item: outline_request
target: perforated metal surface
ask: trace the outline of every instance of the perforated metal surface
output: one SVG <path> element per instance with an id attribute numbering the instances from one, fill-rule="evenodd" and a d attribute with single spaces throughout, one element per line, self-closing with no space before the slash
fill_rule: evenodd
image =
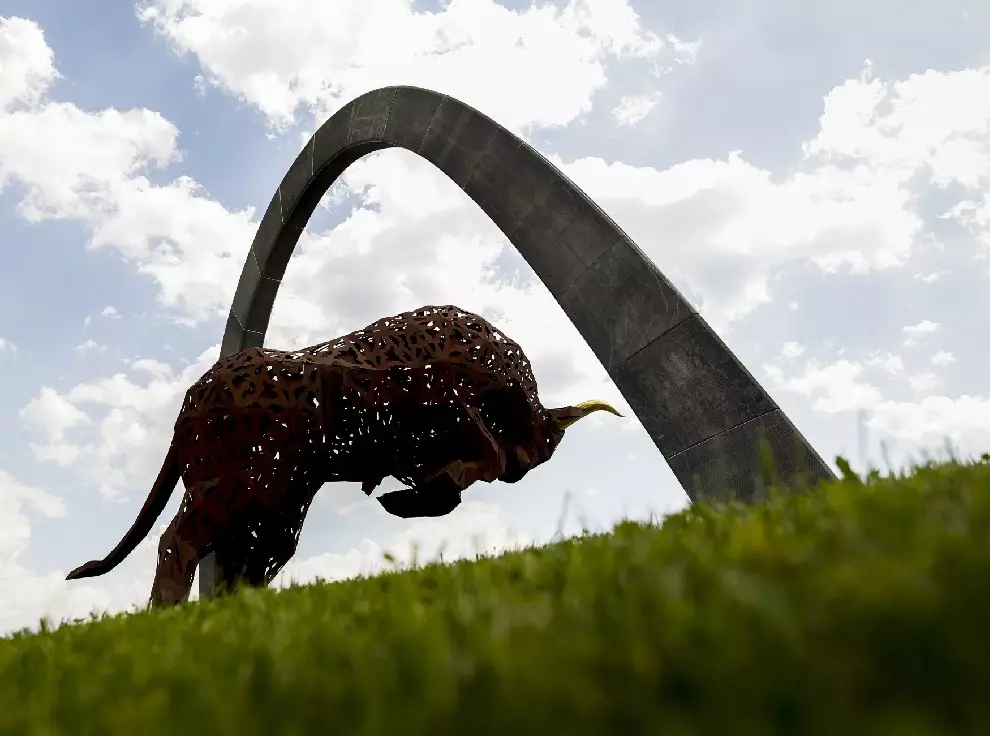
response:
<path id="1" fill-rule="evenodd" d="M 295 552 L 301 528 L 315 493 L 328 481 L 358 481 L 369 496 L 385 477 L 393 476 L 408 487 L 379 497 L 387 511 L 403 517 L 444 515 L 458 505 L 461 491 L 480 480 L 514 482 L 550 457 L 564 433 L 553 420 L 581 414 L 573 407 L 548 410 L 541 405 L 530 364 L 520 346 L 479 316 L 450 305 L 425 307 L 382 320 L 331 341 L 293 352 L 254 347 L 220 360 L 188 390 L 181 408 L 163 476 L 181 475 L 186 490 L 179 510 L 161 539 L 151 603 L 171 604 L 188 598 L 196 566 L 206 554 L 216 553 L 226 586 L 239 579 L 255 586 L 269 583 Z M 109 568 L 104 561 L 83 566 L 69 577 L 103 574 Z M 150 527 L 146 514 L 135 521 L 134 530 Z M 170 492 L 173 486 L 154 488 L 152 494 Z"/>

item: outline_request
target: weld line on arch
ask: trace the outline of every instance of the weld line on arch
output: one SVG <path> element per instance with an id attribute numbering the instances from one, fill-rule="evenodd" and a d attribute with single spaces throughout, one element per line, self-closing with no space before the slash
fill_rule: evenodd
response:
<path id="1" fill-rule="evenodd" d="M 745 425 L 763 418 L 775 412 L 781 411 L 780 407 L 774 407 L 754 417 L 744 420 L 724 429 L 681 450 L 667 458 L 668 463 L 683 454 L 699 446 L 711 441 L 724 434 Z"/>
<path id="2" fill-rule="evenodd" d="M 457 187 L 471 200 L 465 189 L 472 180 L 474 175 L 478 169 L 482 160 L 486 153 L 490 150 L 492 143 L 499 131 L 499 126 L 496 124 L 492 133 L 479 154 L 473 163 L 471 170 L 465 180 L 464 184 Z"/>
<path id="3" fill-rule="evenodd" d="M 437 119 L 447 100 L 446 95 L 441 95 L 439 103 L 424 134 L 422 139 L 417 147 L 416 154 L 422 156 L 422 148 L 428 136 L 432 129 L 433 125 Z"/>

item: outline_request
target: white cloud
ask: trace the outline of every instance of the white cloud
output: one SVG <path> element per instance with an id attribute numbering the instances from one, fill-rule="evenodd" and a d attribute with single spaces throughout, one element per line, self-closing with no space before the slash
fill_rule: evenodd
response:
<path id="1" fill-rule="evenodd" d="M 158 361 L 139 359 L 131 363 L 135 378 L 123 373 L 85 383 L 79 383 L 63 394 L 47 386 L 20 411 L 29 428 L 41 434 L 46 443 L 32 445 L 37 459 L 73 466 L 81 484 L 94 488 L 107 500 L 120 501 L 126 493 L 137 491 L 143 497 L 156 475 L 171 437 L 173 425 L 186 390 L 215 362 L 220 347 L 215 345 L 203 353 L 190 365 L 178 371 Z M 81 428 L 71 443 L 64 440 L 69 431 Z"/>
<path id="2" fill-rule="evenodd" d="M 8 340 L 0 337 L 0 353 L 9 352 L 7 353 L 16 354 L 17 352 L 17 346 Z"/>
<path id="3" fill-rule="evenodd" d="M 93 351 L 101 352 L 105 352 L 107 346 L 98 344 L 97 342 L 91 339 L 88 339 L 83 342 L 75 346 L 74 350 L 81 355 L 89 353 Z"/>
<path id="4" fill-rule="evenodd" d="M 297 0 L 241 0 L 235 4 L 198 0 L 152 0 L 139 7 L 138 17 L 168 39 L 180 54 L 195 54 L 209 82 L 256 106 L 277 128 L 293 123 L 300 108 L 312 109 L 321 120 L 350 99 L 373 88 L 394 84 L 422 86 L 449 94 L 477 107 L 518 133 L 528 126 L 546 127 L 565 125 L 590 109 L 592 95 L 606 83 L 606 58 L 694 60 L 698 47 L 669 36 L 665 40 L 644 29 L 628 0 L 574 0 L 561 9 L 549 4 L 533 5 L 522 10 L 509 10 L 490 0 L 450 0 L 436 12 L 416 11 L 410 3 L 391 0 L 340 0 L 330 5 Z"/>
<path id="5" fill-rule="evenodd" d="M 873 415 L 868 423 L 870 427 L 883 433 L 889 438 L 909 442 L 918 450 L 940 448 L 946 439 L 950 440 L 961 454 L 978 454 L 990 451 L 990 400 L 979 396 L 962 395 L 955 399 L 943 396 L 928 396 L 917 402 L 884 401 L 874 407 Z"/>
<path id="6" fill-rule="evenodd" d="M 645 119 L 658 102 L 658 97 L 649 95 L 635 95 L 633 96 L 626 96 L 621 99 L 617 107 L 613 109 L 612 114 L 620 125 L 627 126 L 635 125 Z"/>
<path id="7" fill-rule="evenodd" d="M 113 305 L 109 305 L 101 311 L 101 315 L 109 319 L 119 319 L 121 315 L 117 309 Z"/>
<path id="8" fill-rule="evenodd" d="M 827 413 L 848 412 L 858 409 L 872 407 L 882 399 L 882 394 L 877 387 L 860 379 L 864 368 L 859 363 L 846 360 L 841 360 L 831 364 L 821 365 L 816 361 L 810 359 L 806 364 L 802 374 L 787 378 L 779 367 L 771 365 L 763 366 L 772 384 L 783 390 L 800 394 L 813 400 L 813 410 Z"/>
<path id="9" fill-rule="evenodd" d="M 854 361 L 840 360 L 824 365 L 809 360 L 802 370 L 790 376 L 778 365 L 764 365 L 770 387 L 799 394 L 810 399 L 814 410 L 832 414 L 865 411 L 869 417 L 867 425 L 879 435 L 882 442 L 897 442 L 902 459 L 919 459 L 922 453 L 941 449 L 948 439 L 961 454 L 977 454 L 990 451 L 990 401 L 979 396 L 962 395 L 956 398 L 930 395 L 915 401 L 898 401 L 887 396 L 897 387 L 888 384 L 881 388 L 864 379 L 864 365 Z M 906 376 L 911 390 L 928 393 L 938 385 L 938 378 L 928 370 Z M 888 370 L 890 359 L 897 357 L 889 355 L 884 358 L 875 356 L 867 362 L 866 367 Z"/>
<path id="10" fill-rule="evenodd" d="M 844 265 L 858 272 L 903 265 L 921 228 L 902 168 L 881 155 L 877 167 L 848 167 L 817 159 L 868 155 L 865 145 L 842 149 L 834 132 L 848 117 L 849 97 L 877 83 L 864 78 L 830 92 L 820 134 L 809 144 L 806 168 L 779 182 L 735 153 L 723 161 L 694 160 L 663 171 L 588 158 L 557 163 L 602 205 L 679 284 L 689 286 L 710 322 L 720 330 L 772 298 L 770 274 L 785 263 L 809 259 L 828 271 Z M 549 6 L 516 13 L 482 0 L 450 3 L 440 15 L 419 14 L 385 3 L 353 17 L 335 7 L 336 24 L 315 24 L 308 4 L 283 3 L 276 12 L 267 0 L 245 0 L 235 7 L 190 0 L 181 4 L 160 2 L 147 5 L 140 14 L 181 51 L 193 53 L 217 82 L 283 122 L 302 104 L 337 106 L 359 90 L 343 80 L 372 78 L 384 69 L 406 69 L 409 56 L 445 69 L 452 53 L 459 79 L 468 80 L 476 71 L 470 49 L 498 44 L 510 55 L 521 38 L 531 53 L 553 53 L 559 64 L 600 65 L 602 54 L 652 55 L 675 46 L 642 29 L 624 2 L 578 3 L 561 12 Z M 226 312 L 255 223 L 253 210 L 230 212 L 204 195 L 197 183 L 183 176 L 164 187 L 151 186 L 143 176 L 126 175 L 105 196 L 115 209 L 86 214 L 93 227 L 93 247 L 114 247 L 157 282 L 159 300 L 193 322 Z M 450 238 L 449 217 L 432 218 L 437 228 L 430 232 L 425 212 L 456 211 L 467 227 L 460 238 L 466 251 L 474 233 L 488 231 L 491 244 L 484 253 L 460 258 L 472 275 L 467 285 L 485 281 L 504 240 L 443 176 L 389 152 L 372 158 L 363 171 L 376 173 L 373 181 L 350 169 L 340 187 L 367 205 L 391 206 L 389 213 L 361 209 L 332 233 L 303 238 L 300 254 L 311 243 L 306 261 L 311 270 L 369 248 L 358 244 L 375 233 L 383 243 L 415 221 L 421 242 Z M 471 84 L 471 94 L 489 100 L 475 103 L 516 128 L 567 124 L 585 107 L 541 92 L 539 106 L 517 96 L 501 97 L 500 86 Z M 324 315 L 340 313 L 301 287 L 296 267 L 278 301 L 279 335 L 298 335 L 287 315 L 330 328 Z M 425 282 L 390 266 L 398 250 L 370 249 L 384 260 L 361 270 L 373 272 L 410 306 L 417 295 L 437 293 L 417 286 Z M 175 129 L 161 119 L 168 134 L 155 149 L 144 143 L 119 160 L 116 168 L 136 172 L 146 161 L 175 161 Z M 376 56 L 381 37 L 353 36 L 355 29 L 369 28 L 370 19 L 408 23 L 409 32 L 382 57 Z M 860 134 L 864 141 L 882 140 L 920 129 L 910 120 L 897 130 Z M 952 94 L 965 95 L 970 74 L 959 84 L 941 76 Z M 435 192 L 446 208 L 409 194 L 418 190 Z M 332 47 L 324 42 L 347 29 L 351 41 Z M 539 66 L 557 91 L 560 85 L 553 67 Z M 579 96 L 587 100 L 602 82 L 588 81 Z M 908 107 L 904 115 L 924 115 L 921 106 Z M 502 31 L 482 37 L 492 24 Z M 127 140 L 151 140 L 134 132 Z M 340 276 L 341 285 L 362 282 Z M 623 21 L 602 22 L 609 13 Z M 421 270 L 437 270 L 430 259 Z M 442 53 L 426 54 L 438 44 Z M 505 79 L 516 73 L 510 64 Z"/>
<path id="11" fill-rule="evenodd" d="M 66 507 L 61 499 L 41 489 L 24 484 L 6 471 L 0 470 L 0 581 L 6 593 L 0 601 L 0 625 L 4 630 L 25 624 L 35 610 L 37 601 L 25 587 L 26 582 L 36 585 L 33 574 L 22 566 L 19 559 L 27 545 L 31 535 L 28 511 L 49 518 L 58 518 L 66 516 Z"/>
<path id="12" fill-rule="evenodd" d="M 990 172 L 990 149 L 986 135 L 990 129 L 990 67 L 944 72 L 930 70 L 891 84 L 873 77 L 871 65 L 868 61 L 860 79 L 847 81 L 826 95 L 820 133 L 807 146 L 808 152 L 832 157 L 857 159 L 898 172 L 905 177 L 922 168 L 926 169 L 935 184 L 944 187 L 953 182 L 975 189 Z"/>
<path id="13" fill-rule="evenodd" d="M 58 78 L 54 63 L 54 53 L 47 43 L 39 26 L 31 21 L 16 17 L 0 17 L 0 112 L 19 105 L 31 106 L 37 104 L 46 88 Z"/>
<path id="14" fill-rule="evenodd" d="M 164 166 L 177 158 L 175 147 L 177 130 L 159 114 L 145 109 L 121 111 L 112 108 L 89 114 L 72 104 L 51 101 L 39 107 L 0 114 L 0 186 L 15 179 L 27 189 L 19 204 L 20 213 L 29 221 L 70 218 L 92 221 L 110 215 L 118 205 L 117 193 L 133 187 L 144 178 L 135 176 L 149 165 Z"/>
<path id="15" fill-rule="evenodd" d="M 990 195 L 984 192 L 974 192 L 972 199 L 962 201 L 952 206 L 942 217 L 946 219 L 955 221 L 967 228 L 984 247 L 990 247 Z M 983 260 L 988 256 L 984 250 L 974 256 L 974 260 Z"/>
<path id="16" fill-rule="evenodd" d="M 904 365 L 903 360 L 900 356 L 889 353 L 883 354 L 878 353 L 867 359 L 867 365 L 872 366 L 879 366 L 889 373 L 894 374 L 901 374 L 904 370 Z"/>
<path id="17" fill-rule="evenodd" d="M 931 357 L 930 361 L 932 365 L 943 367 L 955 363 L 956 359 L 952 353 L 946 351 L 940 350 Z"/>
<path id="18" fill-rule="evenodd" d="M 916 391 L 921 392 L 928 392 L 939 385 L 939 380 L 931 371 L 924 371 L 908 376 L 909 385 Z"/>
<path id="19" fill-rule="evenodd" d="M 54 441 L 43 443 L 31 443 L 30 447 L 36 459 L 45 462 L 51 462 L 63 467 L 72 465 L 83 453 L 83 448 L 72 442 Z"/>
<path id="20" fill-rule="evenodd" d="M 926 274 L 922 273 L 917 273 L 912 277 L 915 279 L 927 283 L 933 283 L 950 273 L 948 270 L 943 269 L 938 271 L 931 272 Z"/>
<path id="21" fill-rule="evenodd" d="M 39 621 L 43 617 L 54 623 L 86 618 L 92 613 L 114 613 L 142 608 L 146 605 L 154 573 L 158 541 L 167 524 L 160 524 L 115 571 L 113 579 L 99 579 L 69 582 L 64 579 L 68 570 L 58 569 L 41 573 L 25 568 L 17 561 L 16 556 L 0 558 L 0 578 L 9 594 L 0 599 L 0 631 L 7 632 L 23 628 L 37 630 Z M 20 530 L 22 541 L 17 553 L 22 551 L 31 533 L 26 524 Z M 3 498 L 6 478 L 0 471 L 0 498 Z M 9 528 L 8 517 L 0 516 L 0 528 Z M 45 514 L 50 518 L 64 516 L 63 512 Z M 191 600 L 198 599 L 198 592 L 194 584 Z"/>
<path id="22" fill-rule="evenodd" d="M 551 155 L 551 159 L 610 214 L 663 270 L 680 284 L 686 283 L 702 296 L 700 307 L 708 320 L 719 330 L 771 299 L 771 274 L 784 264 L 809 260 L 829 272 L 845 265 L 858 272 L 901 266 L 906 259 L 922 222 L 910 208 L 910 197 L 897 178 L 859 169 L 844 170 L 829 164 L 797 173 L 777 183 L 768 172 L 745 161 L 738 152 L 723 160 L 691 160 L 661 171 L 588 157 L 569 163 Z"/>
<path id="23" fill-rule="evenodd" d="M 131 362 L 132 369 L 146 373 L 154 378 L 165 379 L 172 375 L 172 368 L 167 364 L 159 361 L 148 359 L 138 359 Z"/>
<path id="24" fill-rule="evenodd" d="M 904 183 L 920 171 L 934 186 L 946 189 L 953 183 L 969 190 L 970 195 L 949 208 L 942 217 L 956 221 L 970 229 L 978 241 L 990 247 L 990 202 L 985 191 L 990 177 L 990 66 L 949 71 L 928 70 L 896 82 L 888 82 L 875 78 L 868 60 L 859 80 L 849 80 L 826 95 L 820 133 L 805 146 L 807 154 L 833 160 L 859 163 L 872 171 L 882 171 Z"/>
<path id="25" fill-rule="evenodd" d="M 790 341 L 784 343 L 781 353 L 784 358 L 790 360 L 796 358 L 804 353 L 804 347 L 798 343 Z"/>
<path id="26" fill-rule="evenodd" d="M 522 547 L 532 543 L 527 537 L 506 527 L 497 507 L 479 502 L 464 502 L 450 516 L 415 521 L 389 542 L 381 545 L 369 539 L 363 540 L 360 545 L 343 554 L 327 553 L 300 560 L 291 560 L 279 575 L 276 585 L 287 585 L 293 582 L 301 584 L 321 579 L 331 581 L 363 575 L 373 575 L 388 569 L 394 564 L 405 566 L 411 564 L 414 558 L 421 564 L 442 558 L 446 562 L 475 556 L 480 553 L 493 554 Z M 395 563 L 387 563 L 383 557 L 387 552 L 395 559 Z"/>
<path id="27" fill-rule="evenodd" d="M 48 387 L 42 387 L 37 397 L 31 401 L 20 410 L 19 415 L 31 429 L 39 432 L 48 440 L 52 442 L 60 442 L 69 430 L 89 423 L 90 419 L 86 414 L 52 389 Z"/>
<path id="28" fill-rule="evenodd" d="M 200 186 L 190 178 L 181 176 L 163 187 L 152 184 L 147 177 L 150 167 L 162 168 L 182 159 L 177 146 L 178 129 L 158 113 L 146 109 L 85 111 L 73 104 L 43 99 L 55 75 L 49 68 L 53 57 L 38 26 L 31 21 L 13 19 L 0 25 L 0 52 L 10 56 L 14 48 L 28 51 L 17 63 L 7 62 L 17 75 L 9 84 L 4 67 L 4 84 L 17 91 L 6 93 L 22 103 L 17 109 L 0 110 L 0 192 L 13 181 L 24 187 L 17 209 L 30 223 L 51 219 L 72 219 L 83 222 L 92 232 L 89 248 L 112 248 L 157 282 L 161 304 L 179 310 L 192 322 L 226 312 L 256 226 L 253 209 L 232 213 L 204 195 Z M 120 315 L 111 305 L 101 314 L 112 319 Z M 45 54 L 34 48 L 40 44 Z"/>
<path id="29" fill-rule="evenodd" d="M 917 337 L 923 335 L 932 334 L 938 330 L 940 324 L 927 320 L 923 320 L 923 321 L 914 325 L 909 325 L 902 328 L 904 333 L 911 337 Z"/>
<path id="30" fill-rule="evenodd" d="M 907 325 L 902 328 L 903 333 L 907 336 L 904 342 L 905 347 L 917 344 L 919 340 L 938 331 L 940 324 L 928 320 L 924 320 L 914 325 Z"/>

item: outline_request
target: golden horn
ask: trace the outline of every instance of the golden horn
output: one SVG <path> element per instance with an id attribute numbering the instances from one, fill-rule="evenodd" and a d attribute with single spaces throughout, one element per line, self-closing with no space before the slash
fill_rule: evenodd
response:
<path id="1" fill-rule="evenodd" d="M 582 418 L 596 411 L 606 411 L 620 417 L 624 416 L 608 403 L 600 400 L 589 400 L 574 406 L 551 410 L 551 414 L 555 425 L 558 430 L 563 430 Z"/>

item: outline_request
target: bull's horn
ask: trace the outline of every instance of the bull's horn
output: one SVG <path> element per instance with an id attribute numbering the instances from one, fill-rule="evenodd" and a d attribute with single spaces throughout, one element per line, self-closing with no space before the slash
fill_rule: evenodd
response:
<path id="1" fill-rule="evenodd" d="M 606 411 L 620 417 L 624 416 L 606 402 L 598 400 L 590 400 L 574 406 L 563 407 L 549 410 L 550 415 L 557 429 L 562 431 L 580 419 L 596 411 Z"/>

